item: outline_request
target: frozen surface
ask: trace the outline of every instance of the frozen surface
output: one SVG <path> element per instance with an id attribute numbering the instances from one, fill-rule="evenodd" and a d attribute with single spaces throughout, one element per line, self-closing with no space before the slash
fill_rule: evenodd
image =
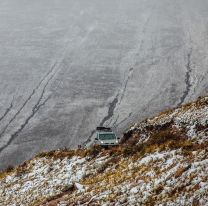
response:
<path id="1" fill-rule="evenodd" d="M 99 125 L 114 126 L 119 134 L 132 123 L 168 107 L 175 106 L 205 94 L 208 90 L 208 29 L 208 1 L 204 0 L 116 0 L 89 0 L 35 0 L 9 0 L 0 2 L 0 122 L 0 169 L 19 163 L 40 151 L 64 147 L 74 147 L 86 141 L 93 133 L 95 127 Z"/>

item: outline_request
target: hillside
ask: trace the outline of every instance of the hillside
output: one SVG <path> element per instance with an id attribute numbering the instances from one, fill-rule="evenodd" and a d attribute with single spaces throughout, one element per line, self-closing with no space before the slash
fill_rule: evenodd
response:
<path id="1" fill-rule="evenodd" d="M 42 206 L 93 205 L 171 205 L 208 205 L 208 148 L 208 97 L 203 97 L 196 101 L 162 113 L 152 118 L 147 119 L 134 125 L 124 134 L 121 145 L 115 148 L 103 149 L 97 146 L 88 149 L 68 150 L 67 149 L 41 153 L 32 159 L 23 163 L 22 165 L 16 168 L 9 168 L 0 174 L 0 205 L 5 206 Z"/>
<path id="2" fill-rule="evenodd" d="M 18 165 L 22 162 L 31 158 L 41 151 L 49 151 L 65 147 L 73 149 L 94 135 L 94 130 L 97 125 L 108 125 L 116 128 L 116 132 L 120 135 L 130 127 L 131 123 L 138 122 L 168 107 L 174 107 L 194 100 L 199 96 L 208 95 L 208 0 L 85 0 L 0 0 L 0 125 L 0 171 L 11 165 Z"/>

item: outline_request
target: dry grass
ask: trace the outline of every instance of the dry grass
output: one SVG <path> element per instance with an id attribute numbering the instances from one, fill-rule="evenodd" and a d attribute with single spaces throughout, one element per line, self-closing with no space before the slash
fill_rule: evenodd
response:
<path id="1" fill-rule="evenodd" d="M 126 142 L 116 147 L 115 147 L 108 149 L 103 149 L 99 147 L 94 147 L 89 150 L 86 154 L 91 156 L 94 157 L 98 155 L 99 154 L 103 155 L 107 155 L 117 157 L 121 156 L 125 157 L 129 157 L 132 156 L 138 158 L 143 156 L 147 153 L 153 153 L 157 151 L 162 152 L 160 151 L 164 151 L 181 148 L 183 151 L 184 155 L 188 155 L 194 150 L 207 148 L 207 143 L 199 144 L 193 142 L 187 137 L 183 131 L 179 130 L 176 129 L 169 126 L 165 126 L 154 132 L 152 132 L 149 138 L 146 142 L 143 143 L 138 145 L 137 143 L 139 138 L 139 133 L 137 134 L 134 133 Z"/>
<path id="2" fill-rule="evenodd" d="M 170 114 L 175 110 L 173 108 L 169 108 L 167 109 L 163 110 L 165 111 L 160 112 L 158 116 L 165 116 Z"/>
<path id="3" fill-rule="evenodd" d="M 13 172 L 14 171 L 14 167 L 12 166 L 8 166 L 5 170 L 0 172 L 0 179 L 2 179 Z"/>
<path id="4" fill-rule="evenodd" d="M 147 153 L 153 153 L 157 151 L 160 151 L 169 150 L 181 148 L 188 151 L 189 150 L 194 147 L 193 145 L 194 143 L 189 139 L 186 136 L 182 131 L 174 129 L 170 127 L 165 127 L 158 131 L 152 132 L 152 133 L 147 141 L 141 144 L 137 145 L 138 139 L 139 137 L 134 134 L 128 141 L 128 142 L 123 145 L 122 146 L 122 153 L 124 157 L 130 156 L 134 154 L 139 153 L 139 156 L 142 156 Z"/>
<path id="5" fill-rule="evenodd" d="M 58 150 L 54 150 L 47 152 L 43 152 L 37 155 L 36 158 L 44 158 L 42 157 L 49 158 L 57 159 L 72 158 L 74 156 L 84 157 L 88 156 L 92 158 L 94 158 L 99 154 L 104 151 L 104 149 L 98 145 L 95 145 L 90 148 L 84 149 L 71 150 L 67 149 Z"/>
<path id="6" fill-rule="evenodd" d="M 178 171 L 176 171 L 174 176 L 176 177 L 174 178 L 179 178 L 187 169 L 187 167 L 181 167 L 176 170 Z"/>
<path id="7" fill-rule="evenodd" d="M 88 149 L 69 150 L 67 149 L 59 150 L 55 150 L 47 152 L 43 152 L 37 155 L 35 158 L 50 158 L 57 159 L 72 158 L 73 156 L 77 156 L 84 157 L 88 156 L 95 159 L 98 155 L 108 155 L 114 157 L 109 160 L 103 167 L 104 168 L 100 168 L 100 172 L 105 170 L 110 164 L 115 164 L 119 156 L 127 157 L 131 156 L 136 159 L 137 159 L 143 156 L 147 153 L 153 153 L 157 151 L 161 151 L 182 148 L 184 155 L 189 155 L 191 151 L 199 149 L 206 149 L 207 143 L 200 144 L 194 143 L 186 137 L 183 132 L 172 128 L 169 125 L 162 128 L 158 131 L 152 133 L 150 137 L 145 143 L 138 145 L 137 144 L 139 138 L 139 134 L 132 134 L 126 142 L 118 146 L 107 149 L 102 148 L 99 146 L 94 146 Z M 9 174 L 15 172 L 20 175 L 21 174 L 29 170 L 28 166 L 27 168 L 29 160 L 16 168 L 10 167 L 6 170 L 0 173 L 0 178 L 3 178 Z"/>

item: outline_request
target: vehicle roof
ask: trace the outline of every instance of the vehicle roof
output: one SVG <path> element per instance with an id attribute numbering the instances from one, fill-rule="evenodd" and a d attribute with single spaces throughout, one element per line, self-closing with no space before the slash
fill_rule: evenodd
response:
<path id="1" fill-rule="evenodd" d="M 95 129 L 98 131 L 111 131 L 113 130 L 109 127 L 100 127 L 102 126 L 98 127 Z"/>
<path id="2" fill-rule="evenodd" d="M 116 134 L 114 132 L 110 131 L 98 131 L 99 134 Z"/>

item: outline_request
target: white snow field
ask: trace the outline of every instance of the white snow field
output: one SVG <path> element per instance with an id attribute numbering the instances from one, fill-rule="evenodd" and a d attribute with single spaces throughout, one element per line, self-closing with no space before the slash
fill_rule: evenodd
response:
<path id="1" fill-rule="evenodd" d="M 92 137 L 96 126 L 113 126 L 119 135 L 131 124 L 146 117 L 169 107 L 173 107 L 194 99 L 199 96 L 207 94 L 208 86 L 208 0 L 107 0 L 103 1 L 95 0 L 8 0 L 0 2 L 0 170 L 10 165 L 16 165 L 40 151 L 66 147 L 76 147 Z"/>

